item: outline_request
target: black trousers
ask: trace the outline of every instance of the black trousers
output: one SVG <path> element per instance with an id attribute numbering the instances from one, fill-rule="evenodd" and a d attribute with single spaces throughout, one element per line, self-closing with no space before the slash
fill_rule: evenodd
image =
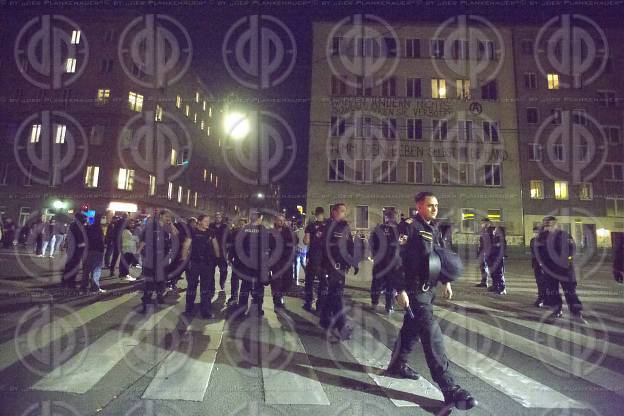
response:
<path id="1" fill-rule="evenodd" d="M 120 254 L 118 245 L 113 243 L 112 254 L 111 260 L 109 264 L 110 268 L 110 275 L 112 276 L 114 273 L 115 268 Z"/>
<path id="2" fill-rule="evenodd" d="M 231 278 L 230 285 L 231 289 L 231 293 L 230 297 L 234 299 L 238 299 L 239 294 L 240 280 L 240 276 L 234 270 L 234 268 L 232 268 Z"/>
<path id="3" fill-rule="evenodd" d="M 188 285 L 186 293 L 186 311 L 192 311 L 195 301 L 198 283 L 200 287 L 200 308 L 202 312 L 211 312 L 211 304 L 215 291 L 215 277 L 214 279 L 215 263 L 196 261 L 191 260 L 189 263 L 189 273 L 187 276 Z"/>
<path id="4" fill-rule="evenodd" d="M 346 315 L 344 307 L 344 290 L 346 270 L 327 267 L 327 286 L 326 293 L 322 293 L 326 290 L 321 291 L 319 296 L 320 302 L 320 324 L 325 327 L 329 325 L 332 319 L 334 320 L 334 328 L 338 330 L 342 330 L 346 323 Z"/>
<path id="5" fill-rule="evenodd" d="M 442 391 L 447 391 L 453 387 L 455 383 L 449 369 L 449 363 L 443 343 L 443 336 L 439 325 L 433 314 L 433 303 L 435 296 L 433 288 L 426 292 L 409 295 L 410 305 L 414 315 L 413 320 L 406 312 L 403 324 L 393 350 L 390 366 L 400 365 L 406 363 L 416 341 L 420 338 L 425 358 L 433 380 L 439 385 Z"/>
<path id="6" fill-rule="evenodd" d="M 533 269 L 538 292 L 537 297 L 537 301 L 547 303 L 547 284 L 545 276 L 540 266 L 534 266 Z"/>
<path id="7" fill-rule="evenodd" d="M 571 313 L 580 313 L 583 309 L 582 304 L 576 292 L 577 282 L 569 278 L 569 280 L 558 278 L 545 272 L 546 288 L 546 304 L 558 312 L 562 310 L 562 299 L 559 287 L 563 288 L 563 293 Z"/>
<path id="8" fill-rule="evenodd" d="M 263 305 L 264 291 L 264 286 L 257 277 L 242 276 L 242 280 L 240 288 L 238 307 L 243 310 L 246 310 L 248 307 L 249 297 L 250 293 L 252 297 L 252 303 L 257 309 L 261 310 Z"/>
<path id="9" fill-rule="evenodd" d="M 490 269 L 491 278 L 493 287 L 500 292 L 506 288 L 506 283 L 504 274 L 505 272 L 505 262 L 504 257 L 500 257 L 493 261 L 487 263 L 492 265 Z"/>
<path id="10" fill-rule="evenodd" d="M 158 271 L 144 267 L 142 270 L 142 275 L 144 279 L 144 283 L 142 300 L 143 304 L 151 302 L 152 298 L 152 293 L 156 293 L 157 298 L 162 299 L 164 295 L 166 283 L 166 272 L 163 270 L 158 270 Z"/>
<path id="11" fill-rule="evenodd" d="M 273 298 L 277 301 L 287 294 L 291 287 L 292 283 L 292 278 L 293 274 L 292 265 L 279 265 L 276 269 L 275 274 L 272 274 L 271 281 L 270 285 Z"/>
<path id="12" fill-rule="evenodd" d="M 85 252 L 84 248 L 78 248 L 72 253 L 71 257 L 67 258 L 64 268 L 62 280 L 63 285 L 69 288 L 76 288 L 76 279 L 80 270 L 81 263 L 86 253 Z"/>
<path id="13" fill-rule="evenodd" d="M 130 252 L 125 252 L 123 255 L 119 265 L 119 277 L 126 277 L 129 273 L 129 268 L 133 266 L 138 264 L 138 260 L 134 254 Z"/>
<path id="14" fill-rule="evenodd" d="M 219 271 L 219 281 L 220 287 L 223 291 L 224 290 L 227 277 L 228 270 L 228 266 L 226 258 L 222 256 L 217 260 L 217 264 Z"/>
<path id="15" fill-rule="evenodd" d="M 371 286 L 371 301 L 373 305 L 377 305 L 382 292 L 384 293 L 386 309 L 390 309 L 393 304 L 393 299 L 395 294 L 392 285 L 392 276 L 394 276 L 400 271 L 396 268 L 382 268 L 381 270 L 377 270 L 374 268 L 373 270 Z M 383 271 L 383 274 L 378 272 Z"/>
<path id="16" fill-rule="evenodd" d="M 325 268 L 323 266 L 321 257 L 319 258 L 308 256 L 307 265 L 306 264 L 305 275 L 304 298 L 305 302 L 311 304 L 314 297 L 314 283 L 317 278 L 319 282 L 318 293 L 318 304 L 322 304 L 322 299 L 323 293 L 327 294 L 327 280 Z"/>

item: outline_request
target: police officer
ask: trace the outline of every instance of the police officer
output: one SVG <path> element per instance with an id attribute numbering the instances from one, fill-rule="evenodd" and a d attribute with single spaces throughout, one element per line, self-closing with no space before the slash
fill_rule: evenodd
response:
<path id="1" fill-rule="evenodd" d="M 280 213 L 275 216 L 274 228 L 271 231 L 270 247 L 271 251 L 270 267 L 271 271 L 271 289 L 275 308 L 283 308 L 285 303 L 283 297 L 285 293 L 289 290 L 292 282 L 293 270 L 293 261 L 295 257 L 295 242 L 296 238 L 292 230 L 285 225 L 285 216 Z"/>
<path id="2" fill-rule="evenodd" d="M 61 285 L 67 289 L 76 289 L 76 280 L 81 264 L 86 257 L 87 239 L 86 231 L 87 217 L 80 212 L 75 214 L 75 218 L 69 227 L 67 235 L 67 258 L 64 267 L 63 275 Z"/>
<path id="3" fill-rule="evenodd" d="M 225 291 L 225 283 L 227 278 L 228 268 L 227 259 L 225 251 L 226 249 L 224 242 L 227 237 L 228 227 L 227 223 L 223 220 L 223 216 L 221 212 L 217 212 L 215 215 L 215 221 L 210 224 L 210 229 L 217 239 L 219 243 L 221 252 L 217 261 L 217 265 L 219 270 L 219 282 L 221 291 Z"/>
<path id="4" fill-rule="evenodd" d="M 200 286 L 200 310 L 202 318 L 209 319 L 213 317 L 212 308 L 212 298 L 215 292 L 215 278 L 214 276 L 215 268 L 218 263 L 221 252 L 219 245 L 213 231 L 209 229 L 209 216 L 201 214 L 198 218 L 197 228 L 191 231 L 190 249 L 187 279 L 188 283 L 186 295 L 186 300 L 185 315 L 192 316 L 198 283 Z"/>
<path id="5" fill-rule="evenodd" d="M 265 314 L 262 308 L 264 293 L 264 286 L 269 283 L 269 266 L 270 250 L 269 231 L 262 225 L 263 215 L 261 212 L 257 211 L 250 216 L 251 223 L 243 227 L 242 231 L 236 234 L 234 242 L 235 255 L 237 258 L 234 264 L 239 266 L 236 271 L 242 280 L 239 297 L 238 312 L 240 317 L 247 311 L 249 295 L 252 294 L 252 307 L 249 311 L 248 315 L 255 315 L 259 317 Z"/>
<path id="6" fill-rule="evenodd" d="M 359 259 L 356 254 L 353 239 L 349 225 L 345 219 L 347 208 L 344 203 L 339 203 L 332 206 L 330 219 L 326 222 L 326 230 L 324 246 L 325 252 L 323 264 L 327 274 L 327 293 L 321 295 L 320 326 L 327 330 L 332 325 L 332 335 L 338 340 L 345 340 L 351 337 L 352 329 L 347 323 L 343 298 L 345 278 L 348 271 L 352 266 L 356 275 L 359 270 Z"/>
<path id="7" fill-rule="evenodd" d="M 544 279 L 544 277 L 539 259 L 538 248 L 538 238 L 541 231 L 540 227 L 536 226 L 533 229 L 533 236 L 530 241 L 531 259 L 531 263 L 537 287 L 537 298 L 534 303 L 534 307 L 543 308 L 546 298 L 546 285 Z"/>
<path id="8" fill-rule="evenodd" d="M 393 301 L 395 294 L 392 285 L 392 279 L 395 274 L 400 273 L 399 232 L 398 226 L 396 222 L 396 213 L 392 208 L 384 212 L 385 224 L 379 224 L 373 231 L 369 239 L 369 245 L 373 262 L 371 290 L 371 301 L 373 308 L 377 307 L 382 290 L 385 295 L 385 309 L 387 313 L 393 312 Z"/>
<path id="9" fill-rule="evenodd" d="M 394 285 L 398 293 L 397 300 L 398 305 L 404 308 L 411 308 L 413 315 L 406 313 L 386 374 L 390 376 L 417 379 L 421 376 L 407 365 L 407 359 L 417 339 L 420 338 L 426 360 L 433 379 L 439 386 L 444 396 L 444 400 L 447 405 L 451 404 L 460 409 L 470 409 L 477 404 L 476 400 L 465 390 L 456 385 L 449 369 L 449 362 L 445 352 L 441 330 L 433 314 L 433 304 L 435 297 L 435 287 L 439 281 L 445 285 L 444 294 L 450 299 L 452 295 L 451 281 L 460 276 L 462 270 L 461 263 L 457 255 L 444 248 L 445 243 L 435 221 L 438 211 L 438 199 L 430 192 L 419 192 L 415 198 L 417 213 L 410 221 L 406 234 L 399 242 L 405 246 L 403 258 L 404 274 L 396 276 Z"/>
<path id="10" fill-rule="evenodd" d="M 142 274 L 144 278 L 144 291 L 142 299 L 142 313 L 146 313 L 147 305 L 152 301 L 152 293 L 156 292 L 156 299 L 159 304 L 165 303 L 164 295 L 168 272 L 168 267 L 172 260 L 182 248 L 182 244 L 177 237 L 177 231 L 172 222 L 172 215 L 170 211 L 163 209 L 158 212 L 146 222 L 145 226 L 141 231 L 140 241 L 138 251 L 141 252 L 145 249 L 143 253 L 143 263 Z"/>
<path id="11" fill-rule="evenodd" d="M 542 231 L 538 237 L 538 259 L 542 267 L 547 289 L 547 305 L 553 307 L 553 312 L 548 319 L 552 321 L 563 317 L 561 295 L 558 286 L 562 287 L 573 320 L 583 324 L 587 323 L 582 315 L 582 304 L 576 292 L 577 285 L 573 261 L 576 246 L 572 236 L 565 231 L 558 228 L 556 216 L 548 216 L 543 219 L 543 226 Z"/>
<path id="12" fill-rule="evenodd" d="M 620 283 L 624 283 L 624 233 L 619 232 L 615 232 L 611 234 L 613 243 L 612 247 L 613 267 L 612 265 L 613 276 L 616 282 Z"/>
<path id="13" fill-rule="evenodd" d="M 490 253 L 492 246 L 492 226 L 489 218 L 482 218 L 480 226 L 479 245 L 477 255 L 479 262 L 479 268 L 481 276 L 481 282 L 475 285 L 477 287 L 483 287 L 487 288 L 489 286 L 488 281 L 491 281 L 490 274 L 490 269 L 487 260 L 490 255 Z"/>
<path id="14" fill-rule="evenodd" d="M 235 244 L 237 234 L 240 233 L 246 224 L 246 219 L 241 217 L 236 225 L 227 233 L 226 244 L 226 251 L 228 262 L 231 266 L 231 278 L 230 282 L 231 288 L 231 295 L 225 304 L 229 307 L 232 307 L 238 305 L 240 281 L 240 265 L 238 256 L 236 255 Z"/>
<path id="15" fill-rule="evenodd" d="M 324 208 L 318 207 L 314 210 L 315 220 L 306 226 L 304 236 L 304 243 L 308 248 L 307 261 L 305 271 L 304 302 L 303 308 L 308 311 L 312 311 L 313 292 L 315 279 L 319 280 L 318 294 L 316 308 L 319 312 L 322 301 L 320 293 L 326 293 L 327 287 L 327 279 L 325 271 L 323 268 L 323 262 L 324 250 L 323 245 L 325 237 L 326 227 L 326 223 L 324 217 Z"/>

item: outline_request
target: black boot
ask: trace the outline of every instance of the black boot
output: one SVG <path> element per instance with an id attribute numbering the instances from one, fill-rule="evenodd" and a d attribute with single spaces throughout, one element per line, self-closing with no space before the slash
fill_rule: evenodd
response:
<path id="1" fill-rule="evenodd" d="M 463 389 L 458 386 L 456 386 L 451 389 L 443 392 L 445 404 L 453 404 L 457 409 L 464 410 L 468 410 L 478 405 L 477 400 L 467 391 Z"/>
<path id="2" fill-rule="evenodd" d="M 417 380 L 421 377 L 419 373 L 410 367 L 405 363 L 399 364 L 389 366 L 384 375 L 392 377 L 408 379 Z"/>

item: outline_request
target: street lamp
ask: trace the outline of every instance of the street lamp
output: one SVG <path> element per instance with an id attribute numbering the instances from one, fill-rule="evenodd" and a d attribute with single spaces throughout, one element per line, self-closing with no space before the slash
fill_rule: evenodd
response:
<path id="1" fill-rule="evenodd" d="M 65 203 L 64 203 L 60 200 L 55 200 L 53 203 L 53 208 L 56 210 L 60 210 L 65 208 Z"/>
<path id="2" fill-rule="evenodd" d="M 225 115 L 224 122 L 224 126 L 227 136 L 231 137 L 235 139 L 241 139 L 245 137 L 249 134 L 250 130 L 250 123 L 248 118 L 245 114 L 238 112 L 230 112 Z"/>
<path id="3" fill-rule="evenodd" d="M 257 194 L 257 198 L 259 199 L 263 199 L 264 198 L 264 194 L 260 192 L 260 193 Z"/>

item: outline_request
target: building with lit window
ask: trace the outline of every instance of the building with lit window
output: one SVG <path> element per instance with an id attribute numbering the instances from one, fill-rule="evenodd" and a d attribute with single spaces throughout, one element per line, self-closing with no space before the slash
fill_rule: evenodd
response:
<path id="1" fill-rule="evenodd" d="M 610 231 L 624 231 L 624 154 L 622 98 L 624 91 L 624 81 L 621 76 L 624 54 L 621 41 L 622 31 L 603 25 L 597 30 L 582 21 L 579 30 L 590 35 L 588 39 L 567 45 L 556 41 L 560 33 L 555 32 L 560 22 L 553 20 L 554 26 L 520 26 L 513 29 L 513 52 L 516 69 L 516 84 L 522 187 L 522 200 L 526 240 L 530 238 L 533 226 L 540 223 L 545 215 L 556 215 L 561 226 L 569 231 L 581 249 L 610 245 Z"/>
<path id="2" fill-rule="evenodd" d="M 40 212 L 47 216 L 60 212 L 72 213 L 85 204 L 95 211 L 144 213 L 155 207 L 166 207 L 183 216 L 222 211 L 231 217 L 248 204 L 249 189 L 230 175 L 223 160 L 221 136 L 216 119 L 222 116 L 211 91 L 191 69 L 184 69 L 184 39 L 180 40 L 180 57 L 173 67 L 167 69 L 169 76 L 184 74 L 181 78 L 156 84 L 153 63 L 133 62 L 123 44 L 133 35 L 132 26 L 142 22 L 143 15 L 117 11 L 102 11 L 97 13 L 66 14 L 75 24 L 67 33 L 71 33 L 70 45 L 63 49 L 58 77 L 46 76 L 39 62 L 22 53 L 36 37 L 21 29 L 41 25 L 44 17 L 17 13 L 1 25 L 0 32 L 5 45 L 17 44 L 15 51 L 8 46 L 2 50 L 0 87 L 5 98 L 0 103 L 0 141 L 4 151 L 0 153 L 0 213 L 24 223 L 31 215 Z M 147 57 L 145 42 L 139 42 L 137 56 Z"/>
<path id="3" fill-rule="evenodd" d="M 455 244 L 475 244 L 480 218 L 487 217 L 506 226 L 509 244 L 522 244 L 524 232 L 519 164 L 513 57 L 510 28 L 479 26 L 481 37 L 470 40 L 450 36 L 451 29 L 440 24 L 418 23 L 386 25 L 382 22 L 354 22 L 347 19 L 340 22 L 315 22 L 313 44 L 307 212 L 312 212 L 317 205 L 327 209 L 339 200 L 348 204 L 348 220 L 356 232 L 365 234 L 383 220 L 383 211 L 391 207 L 406 215 L 414 214 L 414 195 L 420 191 L 431 190 L 438 196 L 440 208 L 439 218 Z"/>

